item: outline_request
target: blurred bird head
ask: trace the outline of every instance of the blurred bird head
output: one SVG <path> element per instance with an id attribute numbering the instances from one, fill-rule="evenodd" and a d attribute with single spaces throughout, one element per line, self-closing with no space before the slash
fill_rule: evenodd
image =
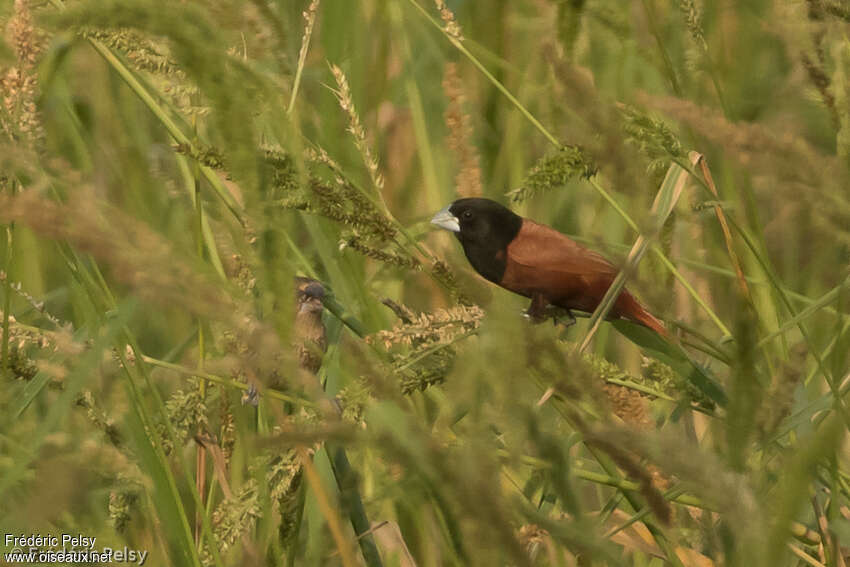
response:
<path id="1" fill-rule="evenodd" d="M 324 288 L 320 282 L 308 278 L 296 277 L 296 296 L 297 314 L 316 313 L 320 313 L 323 308 L 322 300 L 326 297 Z"/>

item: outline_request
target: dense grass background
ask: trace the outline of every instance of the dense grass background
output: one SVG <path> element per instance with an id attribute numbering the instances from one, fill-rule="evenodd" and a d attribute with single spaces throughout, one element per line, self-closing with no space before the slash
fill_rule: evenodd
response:
<path id="1" fill-rule="evenodd" d="M 844 565 L 850 544 L 850 468 L 844 435 L 850 425 L 848 251 L 850 247 L 850 6 L 839 0 L 774 1 L 412 0 L 6 1 L 0 7 L 3 29 L 0 122 L 0 291 L 1 295 L 0 525 L 4 534 L 82 533 L 103 547 L 147 549 L 149 565 Z M 455 241 L 427 224 L 432 213 L 459 196 L 489 196 L 579 239 L 630 269 L 628 285 L 680 338 L 686 349 L 657 343 L 636 327 L 580 318 L 576 326 L 530 325 L 520 314 L 527 301 L 489 285 L 471 271 Z M 330 344 L 317 378 L 297 367 L 292 276 L 318 277 L 328 289 L 324 318 Z M 241 403 L 249 382 L 261 385 L 259 408 Z M 727 401 L 706 387 L 706 378 L 721 384 Z"/>

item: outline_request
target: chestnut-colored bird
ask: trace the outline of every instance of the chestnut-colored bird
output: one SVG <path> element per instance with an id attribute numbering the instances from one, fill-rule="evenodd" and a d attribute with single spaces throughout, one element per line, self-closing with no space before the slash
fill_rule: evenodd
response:
<path id="1" fill-rule="evenodd" d="M 462 245 L 467 258 L 475 270 L 486 279 L 508 290 L 532 299 L 527 314 L 537 320 L 543 319 L 548 304 L 568 310 L 575 309 L 588 312 L 595 310 L 618 273 L 618 269 L 599 254 L 580 245 L 565 235 L 549 227 L 519 216 L 495 201 L 479 198 L 464 198 L 454 202 L 434 215 L 432 223 L 454 233 Z M 642 325 L 665 337 L 669 336 L 662 323 L 642 306 L 627 290 L 623 289 L 610 312 L 609 317 L 627 319 Z"/>

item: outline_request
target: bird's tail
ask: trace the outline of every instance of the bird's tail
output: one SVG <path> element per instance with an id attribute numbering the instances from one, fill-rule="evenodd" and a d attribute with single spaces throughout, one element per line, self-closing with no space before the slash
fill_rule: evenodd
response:
<path id="1" fill-rule="evenodd" d="M 670 334 L 661 321 L 654 316 L 636 299 L 627 291 L 623 291 L 617 301 L 616 306 L 617 315 L 638 323 L 654 331 L 661 336 L 670 339 Z"/>

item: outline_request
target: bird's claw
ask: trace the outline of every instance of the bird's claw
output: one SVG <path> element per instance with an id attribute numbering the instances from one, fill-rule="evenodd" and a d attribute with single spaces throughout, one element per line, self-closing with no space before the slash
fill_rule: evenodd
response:
<path id="1" fill-rule="evenodd" d="M 541 311 L 533 313 L 530 308 L 522 312 L 523 317 L 536 324 L 544 322 L 548 319 L 552 320 L 554 326 L 562 325 L 564 328 L 568 328 L 576 323 L 576 318 L 569 309 L 564 309 L 553 305 L 549 305 Z"/>
<path id="2" fill-rule="evenodd" d="M 557 326 L 560 324 L 566 329 L 576 324 L 576 318 L 570 310 L 563 310 L 559 309 L 557 313 L 553 314 L 552 318 L 553 320 L 553 325 Z M 566 319 L 565 321 L 560 318 L 560 315 L 564 314 L 565 311 Z"/>

